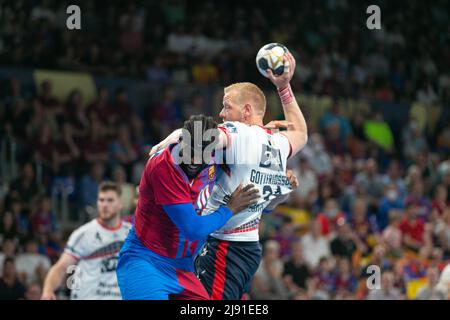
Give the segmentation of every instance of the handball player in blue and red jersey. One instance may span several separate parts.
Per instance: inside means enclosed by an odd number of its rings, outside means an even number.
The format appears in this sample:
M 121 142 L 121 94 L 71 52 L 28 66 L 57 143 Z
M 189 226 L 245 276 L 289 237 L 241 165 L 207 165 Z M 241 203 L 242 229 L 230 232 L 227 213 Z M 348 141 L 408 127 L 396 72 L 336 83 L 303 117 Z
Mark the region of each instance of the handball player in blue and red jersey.
M 217 123 L 210 117 L 202 116 L 192 116 L 184 125 L 183 130 L 188 133 L 180 142 L 170 145 L 150 158 L 146 165 L 140 181 L 138 204 L 135 213 L 133 226 L 120 252 L 117 270 L 117 276 L 122 298 L 126 300 L 209 299 L 209 295 L 195 275 L 193 260 L 208 234 L 220 228 L 235 214 L 257 202 L 259 197 L 258 191 L 253 185 L 239 186 L 233 193 L 227 204 L 220 207 L 212 214 L 205 216 L 199 215 L 205 205 L 208 191 L 215 181 L 215 167 L 213 161 L 206 161 L 203 156 L 199 159 L 192 157 L 178 161 L 185 151 L 196 156 L 193 145 L 201 149 L 201 155 L 211 142 L 203 139 L 207 130 L 217 130 Z M 200 123 L 202 136 L 199 144 L 197 130 Z

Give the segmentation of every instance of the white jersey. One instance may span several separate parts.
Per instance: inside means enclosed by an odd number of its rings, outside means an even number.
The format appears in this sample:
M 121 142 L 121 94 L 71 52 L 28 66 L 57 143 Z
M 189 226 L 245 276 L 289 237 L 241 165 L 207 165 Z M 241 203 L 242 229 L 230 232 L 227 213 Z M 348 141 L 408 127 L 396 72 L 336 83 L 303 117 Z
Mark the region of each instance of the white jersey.
M 290 145 L 287 137 L 280 133 L 271 134 L 267 129 L 254 125 L 249 125 L 238 122 L 226 122 L 219 127 L 226 132 L 228 139 L 228 146 L 224 152 L 226 165 L 218 167 L 216 180 L 203 215 L 209 214 L 216 210 L 222 205 L 226 204 L 232 192 L 237 188 L 240 183 L 253 184 L 259 189 L 260 197 L 258 203 L 249 207 L 233 217 L 220 229 L 211 234 L 215 238 L 232 241 L 259 241 L 259 222 L 263 211 L 273 199 L 280 195 L 284 195 L 292 191 L 291 186 L 285 173 L 287 159 L 290 154 Z M 219 152 L 216 156 L 220 159 L 223 155 Z
M 119 252 L 131 227 L 129 222 L 122 221 L 121 225 L 115 229 L 109 229 L 101 225 L 97 219 L 93 220 L 76 229 L 71 235 L 65 248 L 64 252 L 74 257 L 78 260 L 78 268 L 74 268 L 74 274 L 70 276 L 68 280 L 71 284 L 71 300 L 120 300 L 121 296 L 116 277 L 116 269 Z

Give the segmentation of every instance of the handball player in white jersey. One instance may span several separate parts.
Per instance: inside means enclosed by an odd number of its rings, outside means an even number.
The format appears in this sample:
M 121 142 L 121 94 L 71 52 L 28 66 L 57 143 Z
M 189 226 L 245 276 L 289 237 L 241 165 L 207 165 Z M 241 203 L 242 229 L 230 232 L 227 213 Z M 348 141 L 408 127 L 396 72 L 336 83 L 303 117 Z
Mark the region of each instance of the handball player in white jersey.
M 277 77 L 268 69 L 269 78 L 276 87 L 281 100 L 287 125 L 287 131 L 274 133 L 262 126 L 266 107 L 266 100 L 262 91 L 253 83 L 236 83 L 224 89 L 223 108 L 219 116 L 225 121 L 220 127 L 221 131 L 219 146 L 225 149 L 223 153 L 216 151 L 216 158 L 220 159 L 224 153 L 225 164 L 219 166 L 215 183 L 203 215 L 213 212 L 219 206 L 226 203 L 231 193 L 243 180 L 253 184 L 260 190 L 261 198 L 259 202 L 229 220 L 225 226 L 210 235 L 196 259 L 196 269 L 197 275 L 212 299 L 239 300 L 248 289 L 249 284 L 261 261 L 262 253 L 258 232 L 260 219 L 263 212 L 268 212 L 281 202 L 292 189 L 291 184 L 296 184 L 295 177 L 286 175 L 286 166 L 287 158 L 294 155 L 303 148 L 307 141 L 307 129 L 306 122 L 293 94 L 290 83 L 295 70 L 295 58 L 288 52 L 284 58 L 287 63 L 285 72 Z M 177 137 L 175 132 L 164 141 L 152 149 L 151 154 Z M 276 127 L 282 124 L 275 121 L 273 125 Z
M 98 217 L 78 228 L 70 236 L 64 251 L 59 259 L 48 273 L 44 282 L 42 299 L 49 300 L 56 299 L 55 290 L 60 287 L 67 274 L 71 274 L 67 281 L 67 285 L 71 291 L 71 300 L 120 300 L 121 296 L 116 277 L 116 267 L 119 252 L 131 227 L 129 222 L 122 221 L 120 214 L 122 204 L 120 199 L 121 191 L 120 186 L 111 182 L 104 182 L 100 184 L 97 200 Z

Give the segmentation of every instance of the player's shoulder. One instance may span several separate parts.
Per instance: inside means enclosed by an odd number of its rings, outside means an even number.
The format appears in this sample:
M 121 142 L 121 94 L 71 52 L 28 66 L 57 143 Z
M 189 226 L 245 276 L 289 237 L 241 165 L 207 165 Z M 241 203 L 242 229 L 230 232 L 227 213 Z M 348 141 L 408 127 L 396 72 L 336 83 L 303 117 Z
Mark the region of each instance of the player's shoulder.
M 73 231 L 74 234 L 79 234 L 83 233 L 88 232 L 96 228 L 97 228 L 97 226 L 96 219 L 92 219 L 92 220 L 80 226 Z
M 158 154 L 153 156 L 149 160 L 145 168 L 146 174 L 165 174 L 169 172 L 174 171 L 174 159 L 173 154 L 178 150 L 175 145 L 170 145 L 164 149 Z
M 225 128 L 229 133 L 236 133 L 239 131 L 244 130 L 248 130 L 251 126 L 248 125 L 244 123 L 235 121 L 226 121 L 219 125 L 219 127 Z
M 94 231 L 98 228 L 97 227 L 95 219 L 92 220 L 82 225 L 77 228 L 71 233 L 70 238 L 74 243 L 78 243 L 82 240 L 87 238 L 85 237 Z

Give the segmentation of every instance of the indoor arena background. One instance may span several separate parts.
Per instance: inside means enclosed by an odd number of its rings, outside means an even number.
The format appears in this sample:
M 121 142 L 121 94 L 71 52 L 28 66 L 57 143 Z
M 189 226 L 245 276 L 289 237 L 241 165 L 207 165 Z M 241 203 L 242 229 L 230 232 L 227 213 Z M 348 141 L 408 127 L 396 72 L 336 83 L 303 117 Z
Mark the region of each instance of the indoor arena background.
M 287 202 L 263 218 L 260 232 L 264 250 L 263 261 L 252 282 L 249 299 L 423 299 L 448 297 L 450 275 L 441 273 L 450 258 L 450 27 L 447 1 L 376 1 L 381 9 L 382 30 L 369 30 L 366 26 L 368 3 L 343 0 L 311 1 L 128 1 L 73 1 L 81 8 L 81 30 L 67 30 L 65 1 L 46 0 L 36 1 L 6 0 L 0 3 L 0 278 L 5 257 L 15 257 L 17 275 L 27 289 L 24 299 L 39 298 L 43 279 L 49 267 L 59 256 L 71 231 L 94 217 L 98 183 L 106 178 L 122 185 L 125 219 L 131 219 L 135 205 L 136 188 L 151 147 L 176 128 L 191 114 L 205 113 L 218 118 L 224 86 L 234 82 L 251 81 L 262 87 L 268 99 L 267 121 L 283 117 L 274 85 L 259 74 L 255 65 L 256 52 L 266 43 L 277 42 L 286 45 L 296 57 L 297 69 L 292 84 L 308 125 L 309 143 L 288 165 L 296 171 L 300 185 Z M 380 266 L 382 290 L 369 290 L 370 265 Z M 8 291 L 0 289 L 0 299 L 8 299 Z M 37 269 L 30 269 L 29 261 L 39 261 Z M 67 297 L 67 291 L 60 290 L 59 297 Z

